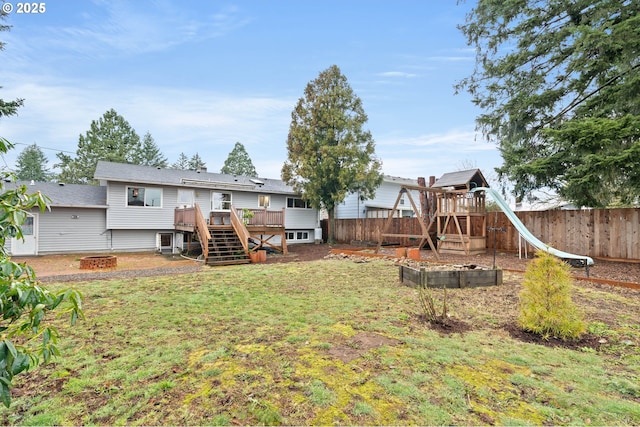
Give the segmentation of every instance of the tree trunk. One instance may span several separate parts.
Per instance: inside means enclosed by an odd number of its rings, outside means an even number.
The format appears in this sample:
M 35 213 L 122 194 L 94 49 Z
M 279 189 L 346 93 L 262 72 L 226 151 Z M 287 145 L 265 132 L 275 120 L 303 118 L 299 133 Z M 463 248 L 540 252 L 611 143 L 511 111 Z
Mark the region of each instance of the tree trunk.
M 335 223 L 334 212 L 335 214 L 334 208 L 330 208 L 332 209 L 327 209 L 328 217 L 328 230 L 327 243 L 330 244 L 334 244 L 336 243 L 334 229 L 335 231 Z

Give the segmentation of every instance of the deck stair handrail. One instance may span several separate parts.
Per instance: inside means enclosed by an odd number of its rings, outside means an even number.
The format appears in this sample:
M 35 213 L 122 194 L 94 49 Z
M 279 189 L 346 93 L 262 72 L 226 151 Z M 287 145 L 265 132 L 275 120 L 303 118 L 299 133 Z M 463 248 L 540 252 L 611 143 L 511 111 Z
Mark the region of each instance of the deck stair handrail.
M 211 235 L 209 231 L 207 223 L 198 204 L 195 204 L 195 227 L 202 245 L 203 254 L 205 261 L 208 257 L 208 243 L 211 239 Z
M 243 221 L 235 208 L 231 205 L 230 213 L 231 223 L 234 230 L 238 236 L 242 244 L 245 253 L 249 254 L 249 246 L 248 246 L 250 235 Z

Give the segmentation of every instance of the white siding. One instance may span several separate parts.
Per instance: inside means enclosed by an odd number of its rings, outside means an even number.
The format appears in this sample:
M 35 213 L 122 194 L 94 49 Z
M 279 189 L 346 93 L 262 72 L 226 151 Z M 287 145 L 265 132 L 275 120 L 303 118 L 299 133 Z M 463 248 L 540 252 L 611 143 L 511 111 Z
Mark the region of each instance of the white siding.
M 352 193 L 347 196 L 342 203 L 338 204 L 335 209 L 335 219 L 361 218 L 365 216 L 362 212 L 364 208 L 364 202 L 358 200 L 358 193 Z
M 366 204 L 372 204 L 379 207 L 393 208 L 398 196 L 400 188 L 400 183 L 384 181 L 376 191 L 375 198 L 363 201 L 358 200 L 358 193 L 348 195 L 343 202 L 336 206 L 335 213 L 335 219 L 364 218 L 366 215 Z M 412 198 L 418 209 L 420 209 L 419 192 L 416 190 L 410 190 Z M 404 195 L 404 204 L 398 206 L 400 209 L 413 210 L 409 198 Z

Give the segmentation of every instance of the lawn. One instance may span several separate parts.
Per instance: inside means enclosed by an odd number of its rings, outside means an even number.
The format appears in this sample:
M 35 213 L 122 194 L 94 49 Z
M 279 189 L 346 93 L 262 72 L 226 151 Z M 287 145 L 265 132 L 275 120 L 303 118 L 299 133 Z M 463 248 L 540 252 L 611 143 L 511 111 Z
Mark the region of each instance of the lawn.
M 586 314 L 590 332 L 583 346 L 556 347 L 524 341 L 513 334 L 521 276 L 507 273 L 505 286 L 447 291 L 448 314 L 465 332 L 444 333 L 423 321 L 417 290 L 398 283 L 398 268 L 388 261 L 353 262 L 348 260 L 323 260 L 310 262 L 219 267 L 188 275 L 74 283 L 84 293 L 86 319 L 70 329 L 60 320 L 62 357 L 55 363 L 19 376 L 11 408 L 0 411 L 2 425 L 206 425 L 307 425 L 476 424 L 561 425 L 640 425 L 640 299 L 640 291 L 627 291 L 579 282 L 574 297 Z M 70 284 L 50 284 L 50 289 L 61 288 Z M 442 291 L 436 290 L 433 296 L 441 302 Z

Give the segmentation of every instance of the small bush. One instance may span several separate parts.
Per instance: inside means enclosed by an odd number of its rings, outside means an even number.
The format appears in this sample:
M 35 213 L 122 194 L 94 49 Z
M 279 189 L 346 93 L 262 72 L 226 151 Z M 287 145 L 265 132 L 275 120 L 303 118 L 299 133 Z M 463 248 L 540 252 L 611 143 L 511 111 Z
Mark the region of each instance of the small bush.
M 571 300 L 571 290 L 573 283 L 569 266 L 548 252 L 540 250 L 536 254 L 535 259 L 530 262 L 526 270 L 523 283 L 524 287 L 520 294 L 520 310 L 519 323 L 523 329 L 540 335 L 547 340 L 551 336 L 566 340 L 577 339 L 587 330 L 582 314 Z
M 418 286 L 419 292 L 419 302 L 426 320 L 429 322 L 446 325 L 448 316 L 447 313 L 447 299 L 446 288 L 443 288 L 443 295 L 442 310 L 440 314 L 436 306 L 436 301 L 429 290 L 422 286 Z

